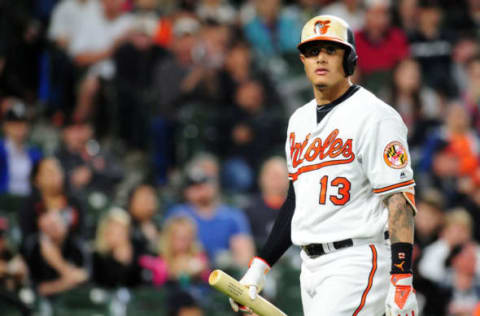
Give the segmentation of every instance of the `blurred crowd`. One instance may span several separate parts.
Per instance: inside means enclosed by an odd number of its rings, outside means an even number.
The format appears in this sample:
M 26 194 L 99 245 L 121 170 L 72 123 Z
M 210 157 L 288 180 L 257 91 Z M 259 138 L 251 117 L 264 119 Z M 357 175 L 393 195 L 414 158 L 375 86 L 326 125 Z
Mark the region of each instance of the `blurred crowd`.
M 87 284 L 110 290 L 130 290 L 145 286 L 168 293 L 168 315 L 204 315 L 212 292 L 207 285 L 208 273 L 216 268 L 241 272 L 264 241 L 286 196 L 288 184 L 284 153 L 288 115 L 313 97 L 310 83 L 305 78 L 296 47 L 303 24 L 317 14 L 334 14 L 347 20 L 354 31 L 359 63 L 351 81 L 366 87 L 397 110 L 409 129 L 409 144 L 415 173 L 417 204 L 414 271 L 422 315 L 480 316 L 480 0 L 129 0 L 0 0 L 0 117 L 2 125 L 0 144 L 0 304 L 18 309 L 25 316 L 38 309 L 45 315 L 54 315 L 56 297 Z M 275 283 L 265 289 L 268 297 L 277 301 Z M 300 267 L 294 253 L 289 261 L 294 270 Z M 114 315 L 126 315 L 119 308 Z

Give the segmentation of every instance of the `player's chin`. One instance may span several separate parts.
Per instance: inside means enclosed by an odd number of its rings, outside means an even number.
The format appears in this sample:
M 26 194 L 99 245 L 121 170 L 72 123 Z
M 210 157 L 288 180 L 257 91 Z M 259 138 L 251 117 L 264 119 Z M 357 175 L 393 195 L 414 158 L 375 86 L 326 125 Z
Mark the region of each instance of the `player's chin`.
M 316 79 L 318 80 L 314 80 L 313 83 L 317 88 L 325 88 L 329 86 L 330 86 L 330 84 L 328 80 L 322 79 Z

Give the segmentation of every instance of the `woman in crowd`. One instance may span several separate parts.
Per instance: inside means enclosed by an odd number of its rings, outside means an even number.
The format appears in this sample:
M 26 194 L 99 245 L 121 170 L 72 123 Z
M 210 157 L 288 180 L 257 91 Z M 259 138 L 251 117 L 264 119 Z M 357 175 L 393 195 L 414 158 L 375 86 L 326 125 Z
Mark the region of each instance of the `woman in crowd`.
M 23 239 L 24 241 L 31 235 L 38 232 L 37 220 L 41 214 L 51 212 L 59 212 L 67 226 L 68 233 L 74 234 L 78 237 L 82 235 L 84 214 L 83 209 L 79 201 L 69 195 L 64 184 L 64 173 L 57 159 L 51 157 L 42 159 L 32 168 L 31 179 L 34 189 L 26 203 L 25 207 L 19 212 L 19 222 Z
M 156 215 L 158 208 L 158 200 L 155 190 L 151 185 L 142 184 L 135 187 L 130 194 L 128 204 L 128 210 L 132 220 L 131 232 L 130 232 L 132 241 L 140 254 L 152 254 L 156 253 L 156 245 L 159 233 L 157 225 L 154 220 L 154 216 Z
M 429 128 L 439 123 L 442 113 L 438 96 L 434 91 L 422 85 L 422 74 L 418 62 L 413 59 L 408 58 L 399 62 L 395 67 L 393 71 L 393 80 L 392 85 L 385 97 L 389 102 L 399 113 L 402 117 L 409 130 L 409 146 L 415 146 L 421 145 L 425 139 Z
M 182 285 L 186 285 L 200 281 L 206 282 L 209 274 L 208 261 L 207 257 L 201 248 L 197 240 L 196 224 L 189 218 L 184 216 L 174 216 L 167 221 L 159 243 L 159 247 L 160 253 L 158 257 L 144 256 L 140 259 L 141 266 L 153 272 L 153 284 L 157 286 L 162 285 L 168 281 Z
M 111 208 L 101 221 L 98 227 L 95 243 L 95 248 L 93 258 L 93 280 L 99 285 L 107 287 L 128 286 L 132 286 L 137 285 L 140 281 L 140 275 L 137 263 L 137 255 L 130 239 L 131 218 L 122 208 Z

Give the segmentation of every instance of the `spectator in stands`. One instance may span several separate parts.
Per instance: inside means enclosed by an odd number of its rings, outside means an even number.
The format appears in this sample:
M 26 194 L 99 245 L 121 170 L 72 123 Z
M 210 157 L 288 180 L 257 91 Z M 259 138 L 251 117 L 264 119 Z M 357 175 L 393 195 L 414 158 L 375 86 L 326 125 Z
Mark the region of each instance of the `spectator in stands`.
M 201 92 L 204 75 L 204 67 L 196 62 L 194 51 L 197 46 L 201 26 L 197 19 L 187 15 L 181 15 L 174 20 L 172 28 L 173 39 L 169 48 L 171 54 L 160 61 L 154 68 L 154 92 L 157 102 L 154 109 L 155 118 L 152 123 L 153 144 L 152 145 L 155 180 L 158 184 L 165 184 L 167 180 L 167 172 L 173 165 L 176 150 L 174 140 L 174 132 L 178 125 L 178 119 L 179 109 L 185 100 L 191 96 Z
M 204 315 L 203 311 L 201 307 L 189 293 L 182 291 L 176 292 L 171 293 L 168 299 L 167 305 L 168 311 L 168 316 L 202 316 Z
M 122 209 L 114 207 L 110 209 L 102 219 L 98 227 L 95 242 L 95 248 L 93 256 L 93 279 L 95 283 L 101 286 L 112 288 L 112 287 L 133 286 L 140 284 L 140 269 L 138 263 L 138 253 L 135 248 L 130 239 L 131 220 L 129 214 Z
M 396 2 L 396 8 L 395 25 L 402 29 L 407 35 L 407 36 L 416 30 L 418 23 L 419 0 L 400 0 Z
M 249 206 L 245 210 L 247 216 L 249 220 L 253 235 L 256 245 L 263 245 L 272 227 L 280 208 L 285 200 L 288 189 L 288 173 L 285 159 L 278 157 L 272 157 L 264 162 L 260 170 L 259 179 L 260 194 L 256 195 L 251 201 Z
M 231 29 L 226 25 L 219 24 L 213 21 L 208 21 L 202 25 L 200 30 L 198 40 L 193 52 L 193 56 L 195 64 L 191 73 L 187 76 L 183 82 L 183 90 L 184 98 L 183 102 L 190 101 L 210 102 L 218 102 L 219 88 L 218 73 L 224 62 L 228 49 L 228 44 L 231 39 Z
M 95 14 L 99 15 L 103 13 L 100 0 L 72 0 L 70 1 L 58 1 L 53 10 L 48 29 L 47 37 L 51 44 L 48 51 L 50 60 L 50 97 L 49 102 L 53 108 L 52 112 L 56 112 L 55 119 L 63 120 L 65 116 L 71 116 L 75 106 L 75 99 L 76 71 L 74 63 L 70 55 L 71 47 L 73 41 L 82 31 L 81 23 L 86 19 Z
M 462 178 L 472 179 L 476 170 L 479 166 L 478 158 L 479 152 L 478 140 L 474 131 L 470 126 L 470 119 L 464 107 L 453 102 L 448 109 L 445 124 L 430 135 L 424 147 L 422 160 L 420 166 L 420 170 L 424 172 L 433 171 L 428 176 L 432 184 L 444 192 L 449 204 L 457 199 L 459 193 L 458 180 Z
M 261 70 L 259 66 L 255 61 L 254 57 L 248 43 L 242 40 L 234 42 L 230 48 L 226 56 L 222 71 L 220 73 L 220 91 L 217 92 L 222 95 L 221 100 L 222 104 L 230 105 L 235 103 L 235 92 L 239 85 L 250 80 L 254 80 L 259 81 L 264 88 L 265 100 L 266 105 L 272 105 L 272 108 L 278 109 L 278 105 L 282 103 L 278 94 L 278 92 L 270 77 L 265 71 Z
M 467 1 L 468 5 L 468 9 L 467 11 L 471 20 L 473 25 L 472 29 L 476 30 L 476 35 L 478 36 L 479 35 L 480 17 L 480 5 L 479 1 L 475 0 L 469 0 Z
M 256 14 L 254 18 L 249 21 L 243 28 L 245 36 L 251 44 L 257 56 L 263 59 L 267 59 L 278 55 L 296 52 L 296 47 L 301 29 L 300 21 L 296 21 L 293 17 L 285 14 L 282 10 L 282 5 L 280 0 L 266 0 L 262 1 L 255 1 Z
M 169 281 L 184 287 L 200 282 L 208 282 L 209 270 L 209 263 L 206 255 L 197 239 L 197 229 L 196 225 L 190 217 L 180 215 L 171 217 L 165 223 L 159 245 L 159 257 L 147 256 L 140 257 L 140 265 L 144 268 L 152 271 L 152 281 L 155 286 L 160 286 Z
M 289 17 L 293 19 L 300 28 L 309 20 L 317 15 L 320 9 L 320 5 L 319 1 L 315 0 L 299 0 L 284 8 L 282 14 Z
M 51 212 L 58 213 L 63 220 L 63 224 L 66 225 L 67 232 L 77 236 L 82 236 L 85 212 L 79 201 L 67 193 L 64 183 L 64 173 L 58 161 L 54 158 L 44 158 L 37 163 L 33 168 L 31 177 L 34 188 L 23 209 L 19 213 L 18 218 L 24 246 L 28 238 L 38 232 L 38 222 L 39 218 L 42 214 Z
M 467 87 L 463 92 L 463 102 L 472 121 L 472 124 L 475 129 L 477 135 L 480 135 L 480 55 L 476 55 L 468 60 L 465 64 L 468 76 Z
M 362 79 L 363 84 L 373 91 L 379 91 L 380 87 L 389 82 L 390 76 L 394 66 L 401 60 L 409 56 L 409 48 L 406 36 L 402 30 L 391 25 L 390 4 L 390 0 L 366 0 L 366 9 L 365 24 L 362 30 L 356 32 L 355 37 L 357 52 L 359 56 L 358 65 L 357 69 Z
M 154 44 L 153 37 L 158 19 L 152 10 L 146 10 L 138 8 L 134 15 L 130 39 L 122 45 L 120 45 L 113 55 L 116 71 L 114 83 L 117 96 L 118 110 L 118 122 L 116 122 L 118 134 L 128 147 L 128 148 L 146 150 L 150 144 L 149 139 L 151 114 L 156 101 L 151 96 L 154 83 L 154 66 L 167 56 L 166 50 Z
M 28 272 L 25 263 L 21 257 L 14 252 L 7 239 L 8 227 L 8 220 L 4 217 L 0 217 L 0 293 L 5 291 L 14 293 L 26 284 Z
M 65 219 L 60 212 L 52 211 L 42 213 L 37 219 L 38 227 L 38 233 L 28 236 L 24 248 L 24 255 L 30 271 L 30 276 L 39 295 L 48 297 L 55 294 L 59 294 L 72 288 L 76 287 L 88 279 L 88 274 L 86 269 L 87 259 L 83 244 L 71 234 L 69 234 L 69 224 Z
M 337 16 L 343 19 L 348 22 L 353 31 L 361 30 L 363 28 L 365 21 L 365 11 L 360 0 L 341 0 L 339 1 L 335 1 L 325 7 L 321 10 L 321 14 L 325 14 Z
M 421 249 L 422 249 L 434 242 L 438 239 L 440 231 L 443 226 L 445 214 L 444 207 L 445 209 L 445 200 L 441 192 L 434 189 L 426 189 L 420 196 L 417 206 L 418 210 L 421 210 L 415 218 L 415 245 Z
M 241 211 L 231 206 L 222 203 L 220 197 L 220 190 L 218 176 L 218 164 L 214 157 L 204 156 L 195 157 L 187 166 L 185 171 L 186 177 L 186 182 L 184 191 L 186 203 L 174 206 L 167 214 L 168 218 L 178 215 L 186 215 L 191 217 L 197 225 L 198 229 L 198 237 L 212 262 L 217 263 L 225 257 L 227 262 L 243 266 L 247 265 L 254 252 L 254 245 L 251 237 L 247 219 Z
M 235 9 L 225 0 L 203 0 L 199 2 L 196 8 L 196 15 L 203 21 L 212 20 L 217 22 L 221 24 L 232 24 L 236 22 Z
M 80 197 L 89 191 L 96 190 L 107 193 L 112 192 L 116 183 L 123 177 L 123 171 L 113 155 L 103 149 L 100 144 L 93 137 L 93 127 L 89 122 L 83 121 L 76 122 L 72 120 L 68 120 L 65 124 L 62 131 L 62 143 L 59 149 L 57 150 L 56 155 L 66 173 L 66 182 L 69 189 L 76 195 Z
M 456 41 L 452 51 L 452 57 L 453 65 L 452 74 L 454 78 L 450 79 L 457 83 L 459 91 L 460 97 L 464 97 L 465 92 L 470 89 L 470 81 L 469 74 L 470 62 L 475 59 L 475 56 L 479 55 L 480 51 L 480 47 L 476 38 L 469 36 L 465 36 L 460 38 Z
M 282 153 L 284 149 L 284 142 L 281 131 L 287 129 L 279 110 L 274 109 L 267 111 L 265 103 L 265 94 L 260 82 L 251 80 L 243 83 L 239 85 L 235 93 L 235 100 L 236 106 L 233 110 L 229 119 L 225 120 L 227 128 L 224 134 L 229 136 L 228 151 L 226 154 L 228 160 L 225 164 L 225 184 L 227 189 L 238 192 L 245 192 L 252 188 L 254 180 L 254 175 L 260 167 L 259 162 L 267 158 L 273 154 Z M 246 178 L 250 174 L 250 179 Z
M 0 17 L 0 97 L 9 96 L 14 96 L 20 98 L 30 105 L 36 102 L 40 73 L 39 74 L 42 49 L 42 38 L 41 25 L 32 12 L 30 3 L 19 1 L 1 2 Z
M 445 225 L 440 232 L 439 239 L 422 250 L 421 256 L 418 262 L 418 269 L 415 268 L 417 276 L 416 279 L 416 288 L 420 295 L 424 296 L 426 301 L 423 314 L 428 315 L 455 315 L 447 313 L 452 300 L 458 302 L 465 297 L 462 293 L 464 290 L 469 289 L 468 280 L 470 277 L 469 272 L 464 269 L 459 271 L 458 268 L 463 269 L 455 263 L 455 259 L 463 250 L 465 246 L 471 243 L 471 235 L 472 223 L 471 218 L 465 210 L 459 208 L 448 211 L 445 220 Z M 467 259 L 472 263 L 477 260 Z M 465 267 L 463 258 L 461 266 Z M 463 290 L 458 291 L 461 287 Z
M 451 80 L 452 76 L 452 62 L 451 58 L 452 50 L 452 35 L 448 33 L 448 29 L 444 31 L 441 27 L 441 22 L 443 13 L 441 8 L 435 0 L 422 1 L 420 7 L 418 27 L 415 32 L 411 33 L 409 38 L 411 55 L 418 60 L 421 66 L 424 80 L 427 85 L 441 92 L 450 97 L 455 95 L 457 91 L 456 83 Z
M 472 241 L 472 219 L 466 210 L 460 208 L 447 211 L 445 221 L 445 225 L 438 240 L 424 249 L 423 255 L 419 263 L 419 273 L 424 277 L 440 285 L 451 286 L 452 278 L 451 270 L 447 268 L 447 260 L 452 253 L 458 251 L 458 247 Z
M 132 241 L 140 254 L 153 254 L 157 253 L 157 241 L 159 237 L 159 230 L 154 219 L 159 207 L 158 204 L 157 194 L 152 186 L 146 184 L 142 184 L 135 187 L 130 193 L 128 203 L 128 211 L 131 217 L 131 230 L 130 232 Z
M 66 51 L 68 51 L 73 40 L 82 27 L 83 19 L 89 17 L 91 13 L 101 14 L 102 7 L 101 9 L 100 1 L 96 0 L 72 0 L 68 1 L 61 1 L 57 3 L 52 13 L 48 30 L 48 38 L 58 47 Z
M 399 62 L 393 69 L 393 81 L 387 98 L 387 103 L 392 105 L 399 113 L 408 128 L 409 135 L 409 145 L 413 147 L 423 144 L 427 136 L 431 129 L 440 124 L 443 114 L 439 97 L 435 92 L 422 84 L 422 73 L 418 63 L 413 59 L 408 58 Z
M 30 315 L 31 311 L 29 307 L 18 297 L 19 290 L 27 284 L 28 272 L 27 266 L 21 256 L 15 253 L 14 249 L 10 244 L 7 237 L 8 229 L 8 222 L 6 218 L 0 216 L 0 305 L 2 305 L 2 311 L 7 306 L 7 311 L 9 310 L 8 306 L 14 307 L 16 310 L 21 311 L 22 315 Z
M 4 139 L 0 139 L 0 194 L 10 194 L 24 197 L 30 195 L 31 188 L 29 179 L 32 167 L 41 157 L 40 151 L 36 148 L 27 144 L 29 129 L 29 125 L 26 105 L 19 100 L 11 98 L 6 100 L 7 110 L 4 117 L 3 123 Z
M 178 115 L 177 108 L 186 95 L 195 93 L 202 81 L 204 76 L 204 70 L 203 66 L 199 64 L 194 52 L 198 45 L 198 41 L 201 28 L 201 24 L 194 18 L 190 16 L 180 16 L 175 21 L 172 29 L 174 37 L 170 50 L 172 55 L 165 59 L 160 61 L 155 67 L 154 82 L 157 84 L 154 87 L 158 97 L 158 107 L 156 111 L 162 118 L 173 119 Z
M 450 259 L 453 275 L 451 290 L 452 292 L 448 308 L 448 315 L 456 316 L 471 315 L 474 310 L 476 304 L 480 299 L 480 288 L 476 280 L 478 261 L 478 246 L 474 243 L 468 243 L 463 245 L 457 254 L 453 255 Z
M 102 0 L 102 7 L 101 14 L 92 10 L 88 12 L 88 15 L 84 16 L 80 25 L 78 34 L 73 38 L 70 47 L 70 53 L 77 67 L 85 69 L 86 73 L 80 82 L 76 107 L 74 113 L 74 118 L 81 121 L 90 118 L 93 111 L 94 99 L 100 90 L 101 86 L 101 80 L 108 80 L 112 79 L 115 73 L 115 68 L 111 57 L 121 43 L 128 39 L 130 35 L 129 32 L 132 26 L 132 20 L 131 16 L 124 14 L 121 9 L 122 4 L 122 0 Z

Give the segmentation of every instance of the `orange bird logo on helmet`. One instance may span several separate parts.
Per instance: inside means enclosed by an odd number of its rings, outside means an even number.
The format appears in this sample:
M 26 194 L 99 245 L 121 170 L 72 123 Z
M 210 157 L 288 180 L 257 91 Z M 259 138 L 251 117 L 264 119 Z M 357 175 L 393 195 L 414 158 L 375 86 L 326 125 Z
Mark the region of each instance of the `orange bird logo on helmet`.
M 328 21 L 317 21 L 314 26 L 314 32 L 318 34 L 325 34 L 330 26 L 330 20 L 326 20 Z

